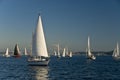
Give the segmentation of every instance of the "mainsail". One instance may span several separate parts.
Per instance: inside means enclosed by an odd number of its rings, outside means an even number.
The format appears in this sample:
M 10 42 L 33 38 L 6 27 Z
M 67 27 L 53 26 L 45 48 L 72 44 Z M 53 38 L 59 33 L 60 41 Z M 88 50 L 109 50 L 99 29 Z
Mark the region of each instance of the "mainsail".
M 9 55 L 9 49 L 7 47 L 5 55 Z
M 60 56 L 59 45 L 59 43 L 57 47 L 58 47 L 58 54 L 57 54 L 59 58 Z
M 20 51 L 18 45 L 19 44 L 16 44 L 14 50 L 14 55 L 20 55 Z
M 119 44 L 117 42 L 117 45 L 113 52 L 113 55 L 112 56 L 116 57 L 120 56 L 119 49 Z
M 87 57 L 88 59 L 92 59 L 95 60 L 97 58 L 91 53 L 90 46 L 90 38 L 88 36 L 88 44 L 87 53 Z
M 63 51 L 62 57 L 65 57 L 65 47 Z
M 34 35 L 33 33 L 32 46 L 32 55 L 35 56 L 39 56 L 48 57 L 48 54 L 45 40 L 44 33 L 42 25 L 41 15 L 40 17 L 39 15 L 38 22 Z
M 90 45 L 90 38 L 88 36 L 88 56 L 91 56 Z
M 55 50 L 54 52 L 54 56 L 57 56 L 57 54 Z
M 72 57 L 72 52 L 70 52 L 69 57 Z
M 27 55 L 27 49 L 25 47 L 24 54 Z

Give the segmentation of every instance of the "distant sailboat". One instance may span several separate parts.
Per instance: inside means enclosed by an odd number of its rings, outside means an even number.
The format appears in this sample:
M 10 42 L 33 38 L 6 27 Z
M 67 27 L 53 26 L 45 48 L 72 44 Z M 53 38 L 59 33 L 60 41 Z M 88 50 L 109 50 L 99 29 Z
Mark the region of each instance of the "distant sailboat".
M 16 44 L 14 50 L 14 55 L 12 56 L 16 57 L 20 57 L 20 51 L 18 45 L 19 44 Z
M 88 44 L 87 53 L 87 57 L 88 59 L 92 59 L 95 60 L 97 58 L 91 53 L 90 46 L 90 38 L 88 36 Z
M 72 52 L 70 50 L 69 57 L 72 57 Z
M 57 56 L 57 52 L 55 50 L 54 52 L 54 56 Z
M 28 59 L 29 66 L 30 65 L 45 66 L 47 66 L 49 62 L 49 58 L 47 50 L 46 41 L 45 42 L 44 31 L 43 30 L 41 17 L 40 15 L 38 19 L 38 24 L 36 28 L 35 33 L 33 33 L 32 40 L 32 54 Z
M 117 45 L 113 52 L 113 55 L 112 56 L 116 58 L 120 58 L 119 48 L 119 44 L 117 42 Z
M 61 57 L 60 54 L 59 48 L 59 44 L 57 45 L 58 49 L 57 57 L 60 58 Z
M 9 49 L 7 47 L 5 55 L 2 56 L 9 57 L 10 57 L 9 53 Z
M 66 50 L 66 57 L 69 57 L 69 52 L 67 47 Z
M 72 52 L 71 51 L 69 52 L 67 47 L 66 52 L 66 57 L 72 57 Z
M 27 50 L 25 47 L 24 51 L 24 55 L 28 55 Z
M 63 51 L 62 57 L 63 57 L 67 56 L 65 54 L 65 47 Z

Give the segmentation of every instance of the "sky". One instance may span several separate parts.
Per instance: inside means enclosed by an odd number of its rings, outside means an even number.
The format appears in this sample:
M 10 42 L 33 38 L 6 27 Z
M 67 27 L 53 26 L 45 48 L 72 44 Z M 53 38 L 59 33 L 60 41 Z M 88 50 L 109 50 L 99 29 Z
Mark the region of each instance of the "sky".
M 68 49 L 74 52 L 83 51 L 85 51 L 87 46 L 87 39 L 89 35 L 90 37 L 91 49 L 94 51 L 108 51 L 112 50 L 116 47 L 116 43 L 119 42 L 120 44 L 120 1 L 118 0 L 0 0 L 0 51 L 5 51 L 7 47 L 8 47 L 12 52 L 16 43 L 18 44 L 21 50 L 22 50 L 26 47 L 29 51 L 30 50 L 32 38 L 32 33 L 37 25 L 38 14 L 40 13 L 40 14 L 42 18 L 43 25 L 46 41 L 48 49 L 49 52 L 53 50 L 56 46 L 55 45 L 59 43 L 61 48 L 61 51 L 64 47 L 68 47 Z

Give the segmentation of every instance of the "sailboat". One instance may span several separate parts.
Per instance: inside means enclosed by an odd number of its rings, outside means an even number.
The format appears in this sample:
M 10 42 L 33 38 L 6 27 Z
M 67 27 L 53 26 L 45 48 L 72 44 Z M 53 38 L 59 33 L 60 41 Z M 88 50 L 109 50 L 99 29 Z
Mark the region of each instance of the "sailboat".
M 113 52 L 113 55 L 112 56 L 116 58 L 120 58 L 119 48 L 119 44 L 117 42 L 117 45 Z
M 67 47 L 66 53 L 66 57 L 72 57 L 72 52 L 71 51 L 69 52 Z
M 62 57 L 63 57 L 67 56 L 65 54 L 65 47 L 63 51 Z
M 66 50 L 66 57 L 69 57 L 69 52 L 67 47 Z
M 9 49 L 7 47 L 5 55 L 2 56 L 9 57 L 10 57 L 9 53 Z
M 57 54 L 55 50 L 54 52 L 54 56 L 57 56 Z
M 57 45 L 58 49 L 57 57 L 60 58 L 61 57 L 60 54 L 59 48 L 59 44 Z
M 70 50 L 69 57 L 72 57 L 72 52 Z
M 88 43 L 87 54 L 87 58 L 90 59 L 95 60 L 97 58 L 91 53 L 90 46 L 90 38 L 88 36 Z
M 49 62 L 49 58 L 48 54 L 47 49 L 45 38 L 43 29 L 42 24 L 41 16 L 39 16 L 38 21 L 38 22 L 35 32 L 33 33 L 32 40 L 32 54 L 28 59 L 28 63 L 29 65 L 40 66 L 47 66 Z
M 14 49 L 14 53 L 13 57 L 17 57 L 15 58 L 20 57 L 20 51 L 18 45 L 19 44 L 16 44 Z
M 24 51 L 24 55 L 27 55 L 27 49 L 25 47 Z

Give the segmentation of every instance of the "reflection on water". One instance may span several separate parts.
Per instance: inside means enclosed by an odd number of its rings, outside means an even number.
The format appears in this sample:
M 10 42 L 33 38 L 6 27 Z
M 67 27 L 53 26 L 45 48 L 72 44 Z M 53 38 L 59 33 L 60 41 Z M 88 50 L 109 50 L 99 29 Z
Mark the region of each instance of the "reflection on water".
M 36 80 L 48 80 L 48 67 L 46 66 L 29 66 L 29 70 L 31 74 L 31 79 Z
M 51 59 L 49 65 L 45 67 L 46 66 L 28 66 L 27 62 L 26 57 L 17 58 L 9 57 L 11 58 L 0 57 L 0 80 L 120 80 L 120 62 L 119 60 L 115 60 L 111 57 L 113 56 L 100 56 L 95 60 L 90 60 L 85 58 L 87 57 L 83 56 L 75 56 L 75 55 L 71 58 L 62 58 L 58 59 L 55 57 L 51 57 Z

